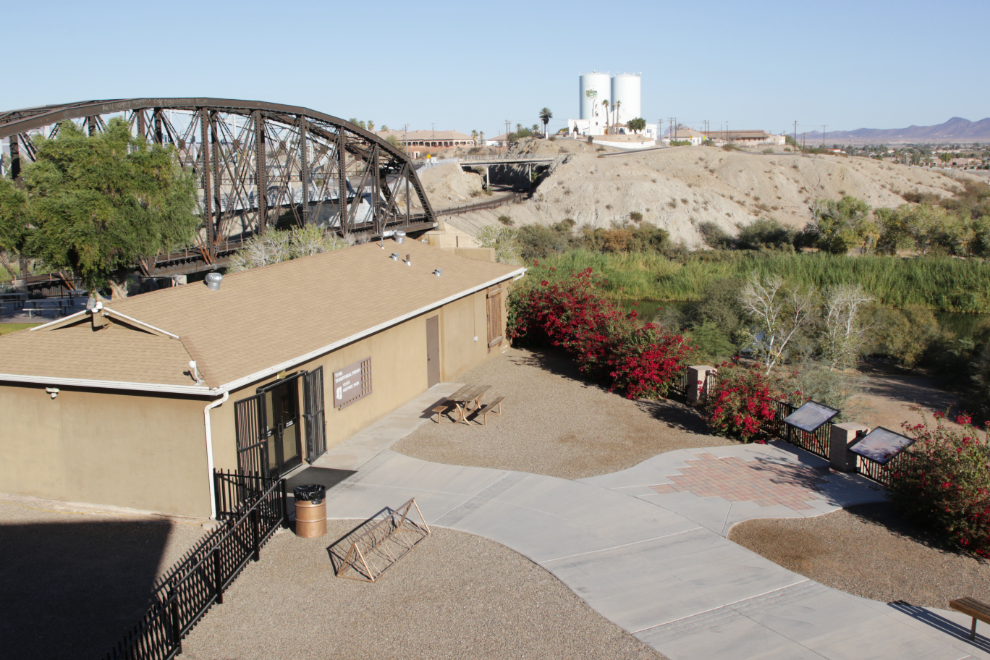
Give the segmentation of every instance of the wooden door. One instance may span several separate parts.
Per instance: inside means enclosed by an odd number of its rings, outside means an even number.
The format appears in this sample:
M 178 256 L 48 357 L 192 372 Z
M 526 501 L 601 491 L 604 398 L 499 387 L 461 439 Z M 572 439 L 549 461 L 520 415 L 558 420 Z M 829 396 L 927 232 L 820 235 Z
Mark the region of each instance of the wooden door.
M 428 387 L 432 387 L 440 382 L 440 355 L 439 332 L 439 316 L 433 316 L 426 319 L 427 349 L 427 365 Z

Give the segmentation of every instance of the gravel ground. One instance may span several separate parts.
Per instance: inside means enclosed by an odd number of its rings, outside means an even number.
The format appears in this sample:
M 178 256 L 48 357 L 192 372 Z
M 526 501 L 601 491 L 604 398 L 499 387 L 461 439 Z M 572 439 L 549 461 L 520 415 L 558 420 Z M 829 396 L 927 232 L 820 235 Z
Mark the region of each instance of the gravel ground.
M 351 658 L 418 658 L 507 658 L 660 659 L 661 655 L 596 613 L 552 575 L 515 552 L 484 538 L 438 528 L 373 584 L 334 577 L 326 547 L 358 525 L 356 520 L 330 521 L 328 535 L 315 539 L 301 539 L 287 532 L 278 533 L 262 552 L 262 562 L 249 566 L 225 595 L 225 603 L 214 607 L 183 642 L 183 657 L 191 660 L 225 658 Z
M 789 569 L 821 583 L 852 594 L 883 602 L 905 601 L 913 605 L 948 609 L 948 600 L 970 595 L 985 600 L 990 592 L 990 563 L 941 549 L 922 531 L 901 519 L 889 502 L 854 506 L 819 517 L 802 519 L 766 519 L 746 521 L 733 527 L 728 538 Z
M 199 521 L 177 521 L 121 514 L 100 513 L 56 502 L 6 496 L 0 501 L 0 636 L 3 658 L 33 659 L 102 657 L 146 613 L 153 581 L 205 533 Z
M 394 451 L 432 462 L 523 471 L 568 479 L 576 479 L 623 470 L 655 455 L 672 450 L 738 444 L 731 440 L 709 435 L 702 418 L 691 407 L 672 401 L 633 401 L 586 382 L 569 361 L 555 353 L 510 349 L 504 355 L 486 362 L 458 378 L 458 382 L 492 385 L 482 402 L 505 395 L 501 416 L 489 416 L 488 426 L 429 422 L 391 447 Z

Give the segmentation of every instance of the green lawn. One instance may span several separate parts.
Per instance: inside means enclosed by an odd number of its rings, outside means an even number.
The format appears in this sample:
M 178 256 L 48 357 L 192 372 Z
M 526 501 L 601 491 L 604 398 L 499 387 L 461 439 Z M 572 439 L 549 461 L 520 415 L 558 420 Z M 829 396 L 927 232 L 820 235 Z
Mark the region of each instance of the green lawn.
M 36 326 L 42 324 L 36 323 L 0 323 L 0 335 L 9 334 L 16 331 Z

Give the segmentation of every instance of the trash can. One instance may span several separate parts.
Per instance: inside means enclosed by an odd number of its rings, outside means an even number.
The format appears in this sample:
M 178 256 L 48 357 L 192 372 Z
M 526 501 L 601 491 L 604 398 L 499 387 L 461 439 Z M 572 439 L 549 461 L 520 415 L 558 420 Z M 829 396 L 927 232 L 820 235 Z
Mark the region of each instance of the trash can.
M 326 486 L 313 484 L 294 487 L 295 509 L 295 535 L 305 538 L 316 538 L 324 535 L 327 531 L 326 516 L 326 504 L 325 500 Z

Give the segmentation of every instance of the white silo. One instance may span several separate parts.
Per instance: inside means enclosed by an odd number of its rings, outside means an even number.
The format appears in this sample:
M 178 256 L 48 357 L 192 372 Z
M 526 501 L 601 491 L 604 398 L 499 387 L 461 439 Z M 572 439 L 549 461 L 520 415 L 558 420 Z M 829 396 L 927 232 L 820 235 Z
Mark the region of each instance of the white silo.
M 641 74 L 618 74 L 611 79 L 611 102 L 619 103 L 617 123 L 625 123 L 634 118 L 642 117 L 641 102 Z
M 605 115 L 602 100 L 608 100 L 611 105 L 611 79 L 609 73 L 594 72 L 581 75 L 579 80 L 580 100 L 580 120 L 593 120 L 597 117 L 604 119 Z

